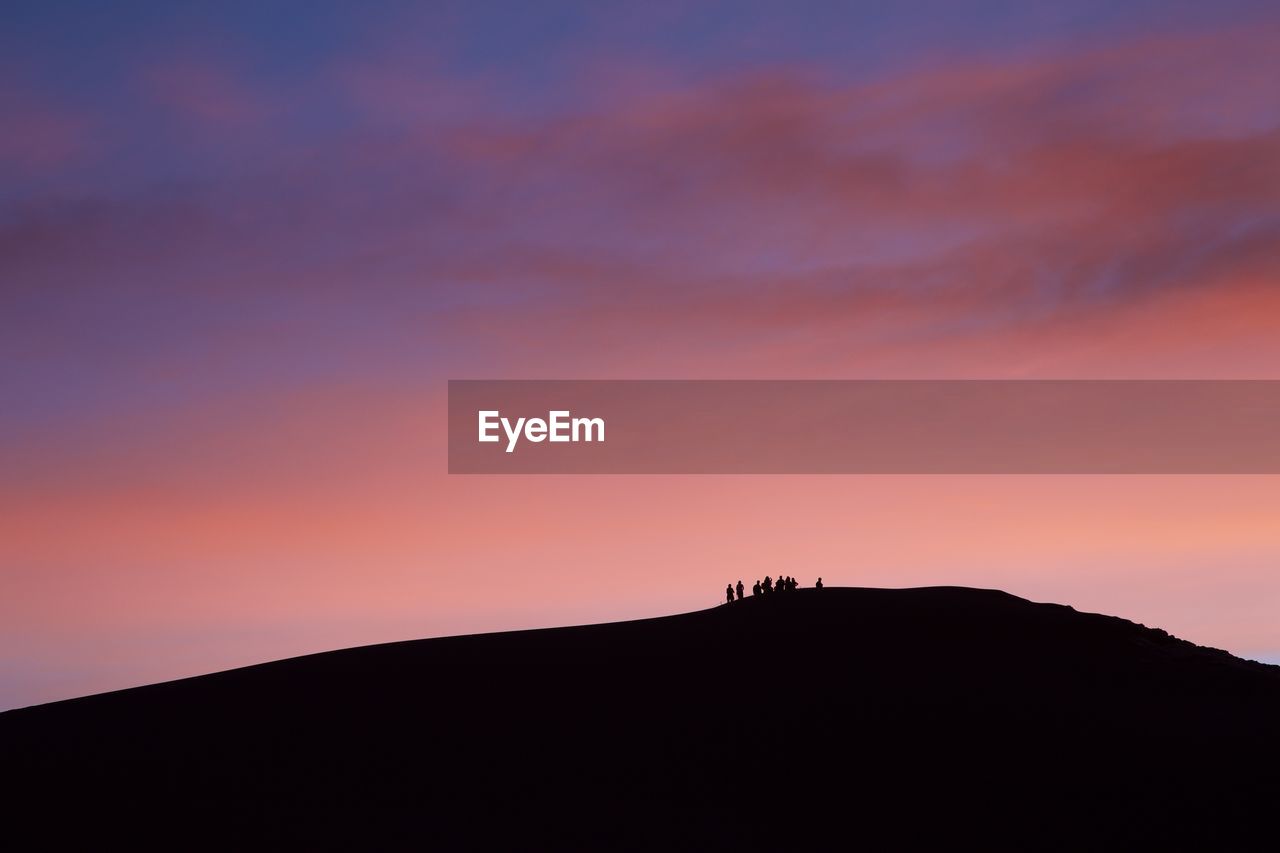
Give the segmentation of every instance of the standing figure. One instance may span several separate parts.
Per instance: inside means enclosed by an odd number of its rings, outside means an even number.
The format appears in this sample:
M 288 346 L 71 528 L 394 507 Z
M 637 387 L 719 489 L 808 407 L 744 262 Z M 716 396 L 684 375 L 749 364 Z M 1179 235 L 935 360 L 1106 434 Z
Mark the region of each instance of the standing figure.
M 753 586 L 752 592 L 753 596 L 759 596 L 762 592 L 762 588 L 761 583 L 758 579 Z
M 815 589 L 819 589 L 819 590 L 823 588 L 823 584 L 821 576 L 819 577 L 815 585 Z
M 763 582 L 762 587 L 763 592 L 767 594 L 773 591 L 772 584 L 772 580 L 770 576 L 766 576 Z
M 736 586 L 736 595 L 738 600 L 742 600 L 744 596 L 745 589 L 742 581 L 740 579 Z
M 734 600 L 734 591 L 732 585 L 726 585 L 726 597 L 727 603 L 732 603 Z

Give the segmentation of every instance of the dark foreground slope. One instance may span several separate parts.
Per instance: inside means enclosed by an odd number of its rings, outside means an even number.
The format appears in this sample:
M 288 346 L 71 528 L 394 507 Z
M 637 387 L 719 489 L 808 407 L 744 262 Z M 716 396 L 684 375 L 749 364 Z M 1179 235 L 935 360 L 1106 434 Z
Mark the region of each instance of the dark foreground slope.
M 1159 840 L 1212 849 L 1267 844 L 1280 792 L 1280 669 L 1246 662 L 1125 621 L 978 589 L 804 589 L 681 616 L 616 624 L 407 642 L 329 653 L 0 714 L 0 763 L 11 792 L 5 799 L 11 834 L 48 806 L 60 817 L 35 825 L 51 841 L 63 831 L 141 837 L 174 820 L 183 827 L 172 843 L 329 844 L 362 837 L 409 846 L 550 849 L 753 847 L 806 849 L 831 832 L 822 847 L 895 846 L 971 840 L 1023 848 L 1150 846 Z

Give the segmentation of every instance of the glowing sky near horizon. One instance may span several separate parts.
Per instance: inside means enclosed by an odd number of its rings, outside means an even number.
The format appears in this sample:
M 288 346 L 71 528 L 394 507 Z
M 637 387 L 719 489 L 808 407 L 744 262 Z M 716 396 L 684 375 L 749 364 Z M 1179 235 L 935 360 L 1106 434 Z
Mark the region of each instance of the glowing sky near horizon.
M 1280 661 L 1280 477 L 447 477 L 443 401 L 448 378 L 1280 378 L 1280 13 L 1272 3 L 830 3 L 42 4 L 7 5 L 0 47 L 0 709 L 330 648 L 411 637 L 638 617 L 714 605 L 727 582 L 782 572 L 835 585 L 972 584 L 1124 616 L 1239 654 Z

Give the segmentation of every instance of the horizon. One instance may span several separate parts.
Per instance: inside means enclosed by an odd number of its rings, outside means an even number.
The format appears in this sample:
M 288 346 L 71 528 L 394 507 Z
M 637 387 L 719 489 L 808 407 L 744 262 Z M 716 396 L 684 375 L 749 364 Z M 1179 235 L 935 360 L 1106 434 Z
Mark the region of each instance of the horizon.
M 407 639 L 610 622 L 703 608 L 731 574 L 778 575 L 853 587 L 969 586 L 1121 617 L 1245 658 L 1280 665 L 1280 477 L 1259 475 L 716 475 L 468 476 L 447 474 L 446 381 L 459 379 L 1280 379 L 1280 51 L 1280 9 L 1265 2 L 1010 3 L 782 4 L 443 3 L 352 8 L 333 3 L 48 5 L 17 2 L 0 42 L 0 564 L 0 711 L 328 650 Z
M 105 695 L 122 691 L 231 672 L 242 669 L 339 652 L 440 639 L 452 639 L 564 629 L 601 627 L 627 623 L 652 621 L 711 612 L 722 606 L 733 606 L 724 600 L 718 600 L 710 605 L 680 612 L 644 615 L 622 620 L 511 628 L 492 631 L 394 639 L 354 646 L 312 650 L 288 657 L 252 662 L 224 669 L 189 674 L 163 681 L 124 685 L 100 692 L 49 700 L 55 702 Z M 1005 590 L 947 585 L 914 587 L 860 587 L 831 585 L 824 582 L 823 590 L 908 592 L 922 590 L 955 590 L 1009 593 Z M 25 706 L 0 707 L 0 713 L 10 710 L 38 707 L 49 702 L 43 702 Z M 1242 658 L 1254 662 L 1280 667 L 1280 658 L 1273 660 Z M 733 602 L 762 597 L 748 589 L 743 598 Z M 818 591 L 814 586 L 799 584 L 796 590 Z M 1048 603 L 1068 605 L 1064 602 L 1038 602 L 1016 596 L 1021 600 L 1034 604 Z M 1206 648 L 1192 639 L 1171 634 L 1176 639 L 1188 641 L 1200 647 Z M 1115 614 L 1095 614 L 1072 607 L 1077 612 L 1086 615 L 1104 615 L 1125 617 Z M 1141 626 L 1155 629 L 1161 626 Z

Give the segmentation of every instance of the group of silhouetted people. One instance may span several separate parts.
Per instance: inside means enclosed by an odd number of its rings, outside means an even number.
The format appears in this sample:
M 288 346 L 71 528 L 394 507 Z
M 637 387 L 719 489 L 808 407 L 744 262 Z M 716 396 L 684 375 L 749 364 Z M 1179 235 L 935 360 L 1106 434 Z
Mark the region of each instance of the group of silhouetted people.
M 800 585 L 792 576 L 780 577 L 775 581 L 767 575 L 762 582 L 757 580 L 752 588 L 752 596 L 767 595 L 776 592 L 787 592 L 796 590 Z M 735 599 L 740 600 L 744 598 L 745 590 L 743 583 L 740 579 L 735 587 L 731 584 L 726 586 L 726 601 L 731 604 Z M 820 576 L 815 584 L 815 589 L 822 589 L 823 585 L 822 579 Z

